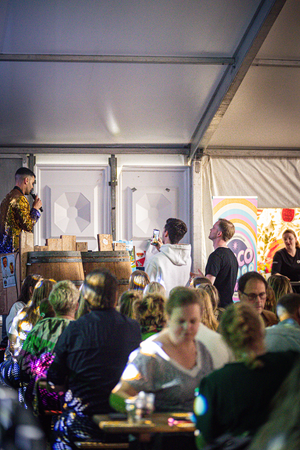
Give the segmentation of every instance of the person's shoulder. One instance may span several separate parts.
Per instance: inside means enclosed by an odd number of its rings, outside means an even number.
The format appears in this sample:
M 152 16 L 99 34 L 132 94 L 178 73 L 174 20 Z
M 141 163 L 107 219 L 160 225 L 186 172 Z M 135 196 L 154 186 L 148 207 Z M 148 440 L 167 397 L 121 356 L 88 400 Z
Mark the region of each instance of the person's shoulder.
M 290 369 L 296 361 L 298 361 L 300 357 L 299 352 L 292 350 L 288 350 L 286 351 L 280 351 L 272 352 L 268 351 L 263 355 L 261 357 L 267 364 L 274 365 L 278 367 Z
M 219 386 L 224 383 L 226 386 L 228 383 L 228 379 L 229 381 L 234 373 L 239 373 L 241 369 L 242 371 L 244 368 L 244 364 L 239 362 L 228 362 L 222 367 L 218 369 L 214 370 L 204 378 L 201 382 L 204 381 L 209 384 L 215 385 L 216 387 Z
M 212 359 L 211 351 L 209 350 L 205 344 L 205 342 L 203 342 L 198 338 L 196 337 L 195 341 L 199 351 L 202 356 L 207 357 Z
M 158 265 L 159 261 L 161 258 L 165 258 L 165 254 L 161 251 L 159 251 L 150 258 L 145 265 L 145 270 L 146 272 L 148 268 L 154 267 Z
M 236 259 L 236 257 L 233 251 L 228 247 L 221 247 L 223 246 L 219 247 L 214 251 L 221 257 L 232 258 Z
M 202 342 L 201 337 L 202 336 L 207 336 L 212 339 L 220 341 L 222 341 L 222 336 L 218 333 L 217 332 L 212 330 L 202 323 L 200 323 L 196 337 L 196 339 Z
M 212 260 L 219 259 L 220 259 L 221 255 L 221 253 L 219 250 L 218 252 L 219 248 L 220 247 L 216 248 L 212 253 L 211 252 L 208 258 L 208 262 Z
M 279 321 L 275 313 L 271 312 L 272 311 L 266 310 L 264 309 L 261 314 L 262 317 L 265 323 L 265 326 L 268 327 L 278 324 Z
M 287 253 L 285 248 L 282 248 L 278 250 L 275 253 L 274 258 L 286 255 Z
M 129 327 L 138 329 L 139 330 L 140 330 L 140 326 L 138 322 L 136 320 L 129 317 L 124 314 L 122 314 L 116 310 L 114 311 L 119 319 L 120 320 L 128 324 Z

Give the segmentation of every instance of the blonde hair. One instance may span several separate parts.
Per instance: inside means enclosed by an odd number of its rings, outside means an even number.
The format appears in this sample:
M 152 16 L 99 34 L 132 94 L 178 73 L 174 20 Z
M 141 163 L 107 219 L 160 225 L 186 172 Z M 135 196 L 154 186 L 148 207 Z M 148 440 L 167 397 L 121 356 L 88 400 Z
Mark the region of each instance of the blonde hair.
M 214 313 L 217 309 L 219 304 L 220 299 L 219 298 L 219 293 L 217 289 L 214 285 L 210 284 L 206 284 L 200 287 L 207 292 L 210 298 L 213 310 Z
M 31 300 L 28 303 L 23 309 L 20 316 L 20 320 L 17 326 L 17 330 L 19 334 L 23 332 L 24 328 L 26 328 L 26 324 L 30 324 L 33 326 L 37 323 L 40 317 L 40 311 L 39 307 L 42 300 L 47 299 L 53 287 L 56 283 L 56 281 L 52 279 L 46 279 L 40 278 L 40 279 L 35 286 Z
M 166 300 L 164 296 L 158 293 L 150 293 L 146 294 L 142 300 L 137 300 L 133 305 L 134 314 L 135 318 L 140 324 L 142 333 L 150 331 L 155 328 L 158 331 L 164 327 L 166 322 L 165 311 L 165 302 Z
M 222 233 L 223 240 L 226 242 L 230 240 L 233 236 L 235 233 L 235 227 L 233 223 L 228 220 L 224 218 L 220 218 L 218 221 L 218 227 L 219 229 Z
M 197 288 L 201 286 L 199 285 L 203 285 L 201 287 L 207 284 L 211 284 L 212 285 L 211 281 L 206 277 L 202 277 L 198 276 L 200 277 L 195 277 L 191 279 L 190 286 L 192 288 Z
M 146 285 L 150 283 L 150 279 L 148 275 L 145 271 L 140 270 L 136 270 L 130 275 L 129 282 L 129 290 L 141 290 L 143 291 Z
M 196 289 L 200 299 L 201 323 L 208 327 L 209 328 L 214 331 L 217 331 L 219 324 L 214 315 L 213 309 L 210 297 L 208 293 L 204 288 L 205 287 L 200 287 Z
M 74 284 L 74 283 L 68 280 L 64 280 L 57 283 L 53 288 L 49 296 L 49 301 L 58 316 L 67 314 L 74 311 L 75 313 L 79 300 L 79 295 L 80 295 L 79 291 Z
M 152 293 L 158 293 L 166 297 L 166 290 L 164 286 L 161 283 L 153 281 L 148 284 L 147 285 L 144 289 L 144 295 Z
M 254 349 L 263 337 L 264 326 L 261 318 L 254 306 L 246 302 L 239 302 L 228 306 L 222 315 L 220 329 L 221 327 L 221 334 L 228 345 L 233 351 L 237 359 L 244 361 L 246 365 L 252 368 L 258 367 L 262 365 L 261 362 L 256 359 L 257 355 Z
M 273 288 L 269 285 L 268 285 L 266 290 L 267 298 L 266 296 L 266 301 L 264 309 L 272 312 L 276 314 L 276 299 L 275 294 Z
M 285 276 L 279 275 L 271 275 L 268 280 L 268 285 L 272 287 L 273 291 L 274 291 L 276 304 L 277 304 L 280 298 L 284 295 L 291 293 L 293 293 L 293 290 L 290 281 Z
M 138 290 L 129 290 L 124 292 L 123 292 L 121 296 L 119 298 L 118 305 L 118 309 L 120 313 L 125 315 L 131 318 L 135 318 L 135 314 L 133 308 L 133 303 L 136 301 L 142 300 L 142 291 Z

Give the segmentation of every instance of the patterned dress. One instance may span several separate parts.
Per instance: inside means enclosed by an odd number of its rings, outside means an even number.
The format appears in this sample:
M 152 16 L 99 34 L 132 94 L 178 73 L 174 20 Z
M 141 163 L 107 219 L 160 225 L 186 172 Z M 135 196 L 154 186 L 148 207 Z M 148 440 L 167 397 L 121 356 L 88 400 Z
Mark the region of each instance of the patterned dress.
M 36 383 L 41 378 L 46 378 L 48 369 L 54 358 L 53 352 L 57 341 L 63 331 L 70 323 L 69 319 L 54 317 L 41 319 L 32 329 L 28 334 L 18 357 L 22 381 L 28 384 L 26 392 L 26 401 L 32 405 L 35 413 L 41 413 L 41 409 L 59 409 L 60 405 L 58 397 L 54 392 L 50 394 L 45 390 L 36 391 Z M 37 392 L 40 398 L 36 398 L 32 392 Z
M 40 216 L 40 212 L 34 208 L 30 209 L 29 203 L 19 187 L 15 186 L 13 190 L 6 195 L 0 206 L 0 253 L 10 253 L 19 249 L 19 234 L 23 231 L 32 232 L 34 226 Z

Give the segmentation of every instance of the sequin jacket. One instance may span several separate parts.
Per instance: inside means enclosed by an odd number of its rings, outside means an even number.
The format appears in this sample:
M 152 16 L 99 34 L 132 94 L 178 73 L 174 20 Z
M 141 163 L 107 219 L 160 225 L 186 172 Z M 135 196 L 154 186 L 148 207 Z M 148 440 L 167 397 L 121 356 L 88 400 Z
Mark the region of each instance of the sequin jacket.
M 2 202 L 0 208 L 0 253 L 9 253 L 13 251 L 17 251 L 19 247 L 19 235 L 22 230 L 25 231 L 32 232 L 34 226 L 40 216 L 40 212 L 33 208 L 30 211 L 30 206 L 28 201 L 25 196 L 19 188 L 15 186 L 13 190 L 9 193 L 6 196 Z

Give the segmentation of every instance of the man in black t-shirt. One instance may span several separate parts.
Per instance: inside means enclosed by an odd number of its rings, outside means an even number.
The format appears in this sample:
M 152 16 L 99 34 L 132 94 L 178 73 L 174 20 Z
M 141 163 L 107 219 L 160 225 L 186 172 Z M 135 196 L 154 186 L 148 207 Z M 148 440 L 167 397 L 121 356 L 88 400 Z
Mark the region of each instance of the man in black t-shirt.
M 235 232 L 234 224 L 226 219 L 220 218 L 213 226 L 210 231 L 209 238 L 212 240 L 214 248 L 214 252 L 209 256 L 205 271 L 205 275 L 215 286 L 218 290 L 220 298 L 220 302 L 219 306 L 224 308 L 225 307 L 232 303 L 232 298 L 237 278 L 238 268 L 238 262 L 233 252 L 227 247 L 227 243 L 233 236 Z

